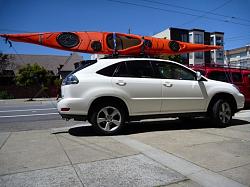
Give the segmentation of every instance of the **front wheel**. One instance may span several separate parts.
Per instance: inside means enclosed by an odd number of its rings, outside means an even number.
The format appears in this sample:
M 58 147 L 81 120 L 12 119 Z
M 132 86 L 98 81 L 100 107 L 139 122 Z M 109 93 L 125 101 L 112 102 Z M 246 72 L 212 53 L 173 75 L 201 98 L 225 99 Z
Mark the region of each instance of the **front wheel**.
M 125 117 L 125 113 L 121 106 L 118 106 L 120 105 L 114 103 L 110 104 L 106 103 L 103 103 L 96 106 L 93 111 L 90 118 L 90 122 L 91 122 L 94 128 L 99 134 L 108 135 L 113 135 L 118 133 L 124 125 Z
M 219 99 L 219 100 L 215 102 L 212 108 L 212 112 L 211 116 L 214 123 L 215 122 L 217 126 L 221 127 L 225 127 L 229 125 L 231 122 L 233 113 L 232 110 L 231 106 L 229 102 L 225 100 Z

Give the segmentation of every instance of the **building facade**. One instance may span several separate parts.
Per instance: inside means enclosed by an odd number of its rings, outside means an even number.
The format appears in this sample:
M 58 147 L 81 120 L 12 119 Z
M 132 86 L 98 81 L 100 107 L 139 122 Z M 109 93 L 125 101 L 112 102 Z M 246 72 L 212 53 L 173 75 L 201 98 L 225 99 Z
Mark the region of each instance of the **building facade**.
M 214 50 L 206 52 L 195 52 L 181 55 L 184 63 L 188 65 L 202 65 L 214 63 L 223 65 L 224 64 L 223 55 L 224 48 L 223 47 L 224 33 L 222 32 L 215 32 L 211 33 L 204 30 L 198 29 L 191 29 L 191 30 L 179 28 L 169 28 L 159 33 L 154 35 L 154 37 L 163 38 L 167 38 L 171 40 L 175 40 L 180 41 L 193 43 L 211 45 L 218 45 L 222 46 L 222 49 L 218 50 Z
M 239 48 L 228 50 L 225 51 L 225 63 L 231 66 L 233 66 L 243 68 L 250 68 L 250 45 L 247 45 L 247 46 Z

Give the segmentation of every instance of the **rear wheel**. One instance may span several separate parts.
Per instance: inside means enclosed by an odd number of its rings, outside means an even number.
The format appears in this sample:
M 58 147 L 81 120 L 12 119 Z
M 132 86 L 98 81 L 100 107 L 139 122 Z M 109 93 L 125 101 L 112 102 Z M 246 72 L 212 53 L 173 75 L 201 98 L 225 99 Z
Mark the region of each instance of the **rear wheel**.
M 121 130 L 124 125 L 125 117 L 125 113 L 122 107 L 118 104 L 112 103 L 113 104 L 103 103 L 98 105 L 94 108 L 90 118 L 90 122 L 91 122 L 95 130 L 99 133 L 105 135 L 112 135 L 117 134 Z
M 216 101 L 212 107 L 212 112 L 211 116 L 214 123 L 215 122 L 217 126 L 221 127 L 225 127 L 229 125 L 231 123 L 233 112 L 232 113 L 232 108 L 230 104 L 227 100 L 220 99 Z

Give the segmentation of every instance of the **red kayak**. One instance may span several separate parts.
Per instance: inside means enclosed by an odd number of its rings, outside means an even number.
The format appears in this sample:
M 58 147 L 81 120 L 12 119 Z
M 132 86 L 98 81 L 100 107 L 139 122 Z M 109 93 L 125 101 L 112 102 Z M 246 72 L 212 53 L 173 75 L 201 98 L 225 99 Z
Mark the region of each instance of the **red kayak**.
M 45 33 L 35 33 L 13 34 L 0 34 L 0 36 L 13 41 L 31 43 L 49 47 L 63 50 L 79 52 L 87 53 L 106 54 L 131 55 L 137 55 L 144 54 L 148 55 L 173 54 L 177 54 L 193 52 L 202 51 L 207 51 L 221 48 L 218 46 L 189 43 L 165 39 L 152 37 L 147 36 L 143 37 L 139 35 L 118 33 L 106 32 L 47 32 Z

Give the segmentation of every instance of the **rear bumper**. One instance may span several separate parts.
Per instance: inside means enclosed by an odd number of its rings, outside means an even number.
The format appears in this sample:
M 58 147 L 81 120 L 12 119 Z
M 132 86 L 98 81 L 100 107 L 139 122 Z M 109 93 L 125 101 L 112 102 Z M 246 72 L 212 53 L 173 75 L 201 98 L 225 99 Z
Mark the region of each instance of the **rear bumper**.
M 67 120 L 74 119 L 76 121 L 86 121 L 87 120 L 87 116 L 85 115 L 78 115 L 64 114 L 59 113 L 63 119 Z
M 85 99 L 79 98 L 64 98 L 60 100 L 59 100 L 57 104 L 57 108 L 60 115 L 64 118 L 69 119 L 74 118 L 78 118 L 78 116 L 87 116 L 88 110 L 88 104 Z

